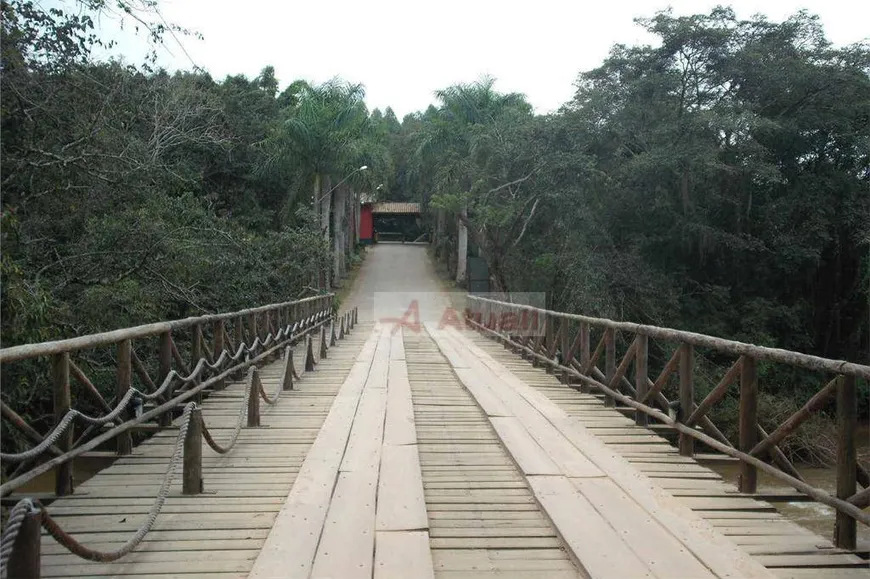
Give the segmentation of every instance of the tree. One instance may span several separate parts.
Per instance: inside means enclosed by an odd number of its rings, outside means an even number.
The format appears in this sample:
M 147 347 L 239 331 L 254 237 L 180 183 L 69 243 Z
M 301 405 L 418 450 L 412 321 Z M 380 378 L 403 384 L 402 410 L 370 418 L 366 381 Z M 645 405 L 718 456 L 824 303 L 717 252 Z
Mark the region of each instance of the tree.
M 277 82 L 269 66 L 255 80 L 237 76 L 218 82 L 202 71 L 176 73 L 93 59 L 93 21 L 107 5 L 99 0 L 46 8 L 36 2 L 3 2 L 2 49 L 3 90 L 0 96 L 2 185 L 0 285 L 0 315 L 3 346 L 63 338 L 191 315 L 239 309 L 306 296 L 310 279 L 328 264 L 329 251 L 309 210 L 295 211 L 290 219 L 278 220 L 287 187 L 281 167 L 265 172 L 265 150 L 258 146 L 278 120 Z M 2 399 L 41 431 L 50 426 L 51 393 L 38 365 L 4 364 L 2 368 Z M 108 400 L 114 391 L 114 362 L 107 353 L 79 362 Z M 145 27 L 155 17 L 153 33 L 177 29 L 159 21 L 159 13 L 136 14 Z M 4 451 L 22 443 L 3 421 L 1 435 Z M 122 2 L 111 6 L 133 10 L 133 4 Z M 82 401 L 81 410 L 100 412 Z M 154 7 L 149 1 L 135 6 Z
M 517 93 L 501 94 L 494 90 L 494 79 L 486 77 L 474 83 L 455 85 L 435 93 L 442 103 L 433 120 L 426 125 L 417 152 L 433 168 L 437 166 L 435 188 L 437 196 L 434 206 L 457 215 L 457 240 L 456 281 L 465 283 L 469 232 L 475 245 L 487 258 L 499 285 L 507 285 L 499 268 L 508 242 L 497 230 L 506 227 L 512 230 L 522 221 L 522 215 L 531 220 L 536 209 L 536 199 L 520 198 L 521 184 L 532 175 L 519 176 L 528 165 L 509 157 L 508 150 L 517 151 L 518 138 L 532 118 L 530 105 Z
M 285 117 L 275 128 L 267 142 L 270 153 L 268 164 L 295 168 L 301 181 L 311 183 L 314 212 L 319 215 L 322 234 L 325 241 L 333 243 L 333 267 L 321 276 L 321 286 L 330 286 L 330 273 L 337 284 L 345 271 L 350 236 L 346 232 L 352 219 L 348 218 L 351 195 L 346 187 L 332 186 L 344 182 L 357 187 L 365 185 L 368 181 L 367 175 L 357 170 L 362 166 L 373 167 L 373 171 L 382 174 L 391 170 L 391 165 L 363 101 L 364 93 L 362 86 L 346 83 L 338 79 L 317 86 L 301 85 L 297 105 L 281 110 Z M 296 201 L 294 189 L 286 203 L 290 207 Z

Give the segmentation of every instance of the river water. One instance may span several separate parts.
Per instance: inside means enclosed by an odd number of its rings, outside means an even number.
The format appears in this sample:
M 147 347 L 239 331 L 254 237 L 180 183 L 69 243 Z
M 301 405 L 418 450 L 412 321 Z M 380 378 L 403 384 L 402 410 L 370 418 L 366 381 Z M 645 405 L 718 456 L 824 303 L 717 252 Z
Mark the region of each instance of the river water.
M 804 502 L 777 502 L 773 505 L 785 516 L 821 536 L 832 540 L 835 516 L 835 511 L 831 507 L 812 501 Z M 812 467 L 804 465 L 796 465 L 797 469 L 808 484 L 820 488 L 833 495 L 836 491 L 836 474 L 834 469 Z M 795 492 L 793 488 L 772 477 L 759 471 L 758 476 L 758 492 L 791 494 Z M 721 475 L 736 488 L 739 470 L 738 463 L 715 463 L 707 466 Z M 866 426 L 859 430 L 859 446 L 858 450 L 859 460 L 865 466 L 870 464 L 870 432 Z M 858 522 L 857 529 L 859 548 L 865 550 L 870 549 L 870 528 Z M 870 511 L 869 507 L 864 511 Z

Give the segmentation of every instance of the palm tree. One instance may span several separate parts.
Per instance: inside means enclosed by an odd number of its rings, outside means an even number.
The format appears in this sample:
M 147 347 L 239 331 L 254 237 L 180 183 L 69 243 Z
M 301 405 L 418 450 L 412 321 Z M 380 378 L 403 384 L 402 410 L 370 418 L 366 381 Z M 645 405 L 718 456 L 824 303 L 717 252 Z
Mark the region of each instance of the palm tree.
M 295 167 L 311 186 L 313 207 L 318 218 L 322 234 L 327 243 L 335 236 L 337 248 L 342 237 L 338 231 L 330 233 L 330 218 L 333 197 L 337 194 L 332 189 L 332 177 L 346 175 L 358 157 L 359 143 L 364 137 L 368 123 L 368 113 L 363 99 L 365 94 L 362 85 L 346 83 L 337 78 L 321 85 L 313 86 L 305 84 L 298 86 L 297 101 L 285 109 L 286 118 L 277 128 L 270 140 L 271 155 L 269 161 Z M 321 274 L 321 287 L 330 287 L 329 270 Z M 286 203 L 287 210 L 295 203 L 295 191 L 290 191 Z M 343 252 L 336 251 L 333 257 L 334 264 L 343 261 Z M 330 268 L 340 273 L 341 265 Z M 344 206 L 342 191 L 339 195 Z
M 477 175 L 476 162 L 480 156 L 485 155 L 492 139 L 498 137 L 497 124 L 508 115 L 531 115 L 531 107 L 521 93 L 500 93 L 494 90 L 494 78 L 486 76 L 475 82 L 450 86 L 435 93 L 442 105 L 436 112 L 426 112 L 431 118 L 421 137 L 417 155 L 421 164 L 435 171 L 435 190 L 443 196 L 448 196 L 458 201 L 456 272 L 456 282 L 465 283 L 468 240 L 468 208 L 467 199 Z M 443 208 L 439 210 L 435 239 L 441 239 L 444 234 Z

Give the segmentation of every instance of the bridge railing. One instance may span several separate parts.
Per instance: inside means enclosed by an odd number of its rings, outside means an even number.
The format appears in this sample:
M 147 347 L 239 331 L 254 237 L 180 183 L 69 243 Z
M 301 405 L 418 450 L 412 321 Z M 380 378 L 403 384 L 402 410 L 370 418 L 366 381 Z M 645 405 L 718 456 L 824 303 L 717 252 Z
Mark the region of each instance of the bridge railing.
M 270 305 L 229 313 L 202 316 L 145 325 L 62 340 L 0 349 L 0 362 L 3 366 L 32 359 L 47 366 L 53 397 L 53 427 L 43 435 L 4 402 L 0 406 L 4 421 L 25 436 L 34 446 L 22 452 L 0 454 L 0 460 L 19 464 L 0 487 L 0 496 L 4 496 L 51 469 L 55 469 L 55 495 L 62 496 L 73 493 L 73 462 L 76 457 L 114 438 L 117 455 L 125 455 L 132 451 L 132 432 L 167 428 L 183 402 L 195 398 L 200 401 L 203 389 L 222 386 L 223 379 L 217 380 L 213 377 L 231 368 L 236 372 L 242 371 L 250 358 L 265 350 L 301 337 L 331 318 L 333 294 L 325 294 L 300 300 Z M 114 364 L 114 397 L 111 405 L 82 368 L 94 359 L 102 360 L 102 369 Z M 79 384 L 91 407 L 95 406 L 105 413 L 94 418 L 74 408 L 71 387 L 73 380 Z M 75 424 L 86 426 L 76 437 Z M 142 425 L 152 419 L 157 421 L 157 425 Z M 53 456 L 48 462 L 40 460 L 47 455 Z M 82 358 L 82 367 L 75 362 Z
M 213 451 L 223 455 L 234 449 L 246 417 L 248 427 L 260 426 L 260 400 L 275 405 L 283 391 L 293 389 L 293 380 L 299 378 L 294 365 L 291 345 L 305 337 L 307 344 L 304 364 L 306 371 L 313 370 L 317 360 L 311 335 L 320 330 L 319 358 L 326 358 L 328 348 L 348 333 L 356 321 L 356 309 L 337 318 L 333 311 L 333 294 L 235 312 L 143 326 L 55 342 L 0 349 L 0 362 L 5 363 L 50 356 L 53 381 L 56 425 L 42 436 L 12 409 L 4 405 L 2 415 L 36 444 L 24 452 L 0 454 L 3 461 L 20 465 L 0 488 L 3 497 L 42 474 L 55 468 L 57 496 L 72 493 L 72 467 L 74 459 L 99 446 L 113 441 L 118 457 L 132 452 L 131 432 L 148 420 L 158 420 L 153 431 L 169 427 L 178 413 L 176 442 L 165 475 L 145 521 L 123 546 L 111 552 L 94 551 L 67 534 L 36 501 L 26 498 L 17 502 L 5 523 L 0 544 L 0 572 L 19 576 L 38 576 L 40 533 L 42 527 L 73 554 L 92 561 L 107 562 L 118 560 L 133 551 L 150 531 L 165 502 L 179 464 L 183 462 L 182 493 L 191 495 L 203 492 L 202 453 L 203 439 Z M 234 428 L 226 441 L 219 442 L 210 434 L 200 406 L 204 393 L 222 388 L 226 379 L 239 376 L 247 370 L 245 392 Z M 117 389 L 114 407 L 110 406 L 70 356 L 108 345 L 116 350 Z M 86 392 L 100 401 L 107 414 L 93 418 L 71 407 L 70 374 L 86 386 Z M 147 372 L 147 362 L 140 359 L 133 341 L 157 337 L 160 377 L 153 381 Z M 281 378 L 272 394 L 266 393 L 256 367 L 283 353 L 284 363 Z M 188 367 L 176 344 L 182 332 L 188 333 L 191 362 Z M 129 412 L 141 399 L 154 401 L 152 409 Z M 75 441 L 72 434 L 77 421 L 87 426 Z M 133 388 L 134 368 L 140 380 L 140 388 Z M 208 336 L 203 329 L 209 323 L 212 335 Z
M 755 494 L 759 469 L 817 501 L 836 509 L 834 541 L 838 547 L 856 549 L 856 521 L 870 526 L 870 513 L 862 510 L 870 504 L 870 474 L 857 460 L 857 379 L 870 380 L 870 366 L 822 358 L 791 351 L 759 346 L 690 332 L 560 312 L 469 295 L 465 320 L 472 326 L 551 371 L 559 370 L 563 383 L 577 383 L 581 391 L 595 390 L 603 393 L 606 406 L 614 406 L 617 401 L 633 409 L 637 425 L 646 425 L 651 417 L 679 432 L 679 453 L 693 457 L 695 440 L 740 461 L 739 491 Z M 836 465 L 836 496 L 808 484 L 780 448 L 781 443 L 809 418 L 831 402 L 835 398 L 837 438 Z M 825 384 L 801 408 L 768 433 L 759 424 L 758 362 L 782 364 L 814 371 L 825 376 Z M 700 402 L 695 399 L 696 349 L 732 364 L 715 386 Z M 732 443 L 708 417 L 711 408 L 723 399 L 731 387 L 738 390 L 739 413 L 736 444 Z M 649 371 L 651 340 L 665 362 L 658 374 Z M 671 382 L 675 382 L 676 400 L 669 400 L 664 393 Z M 629 367 L 633 367 L 634 381 L 630 380 Z

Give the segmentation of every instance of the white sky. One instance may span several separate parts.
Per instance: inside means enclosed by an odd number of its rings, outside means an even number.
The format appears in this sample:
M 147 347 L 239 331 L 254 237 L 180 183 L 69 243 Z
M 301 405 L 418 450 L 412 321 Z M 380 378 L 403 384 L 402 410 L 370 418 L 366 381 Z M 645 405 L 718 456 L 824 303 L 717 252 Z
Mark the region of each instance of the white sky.
M 596 4 L 575 1 L 537 0 L 531 1 L 447 0 L 424 4 L 413 0 L 324 1 L 212 0 L 162 0 L 161 9 L 166 20 L 199 31 L 205 38 L 201 41 L 191 37 L 181 39 L 192 60 L 219 79 L 231 73 L 255 77 L 265 65 L 273 65 L 282 88 L 298 78 L 320 83 L 335 76 L 365 84 L 369 108 L 392 106 L 400 120 L 404 114 L 425 108 L 434 101 L 433 91 L 456 83 L 472 81 L 487 73 L 497 78 L 497 90 L 525 93 L 538 112 L 552 111 L 571 98 L 577 73 L 599 65 L 614 43 L 648 43 L 652 40 L 632 21 L 635 16 L 649 16 L 670 5 L 678 15 L 706 12 L 720 2 L 701 0 L 613 0 Z M 820 16 L 829 39 L 839 46 L 866 39 L 870 33 L 870 2 L 834 0 L 770 0 L 765 3 L 739 0 L 730 3 L 742 19 L 759 12 L 778 22 L 803 7 Z M 167 52 L 163 51 L 160 63 L 168 69 L 190 68 L 190 61 L 170 38 Z M 118 49 L 132 62 L 139 61 L 145 43 L 125 34 Z

